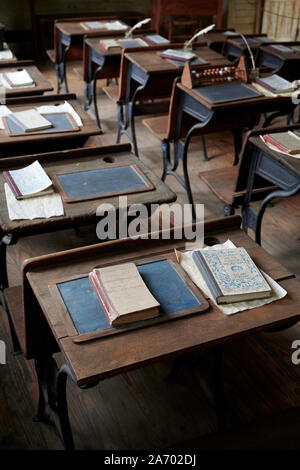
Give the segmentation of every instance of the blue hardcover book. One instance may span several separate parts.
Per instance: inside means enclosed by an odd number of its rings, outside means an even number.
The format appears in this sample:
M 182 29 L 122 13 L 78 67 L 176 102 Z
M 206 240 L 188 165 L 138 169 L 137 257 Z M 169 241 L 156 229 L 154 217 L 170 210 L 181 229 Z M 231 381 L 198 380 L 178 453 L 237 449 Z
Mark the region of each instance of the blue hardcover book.
M 244 248 L 229 248 L 227 249 L 210 249 L 198 250 L 193 253 L 193 259 L 211 292 L 213 298 L 217 304 L 238 302 L 269 297 L 271 296 L 272 290 L 268 283 L 247 252 Z

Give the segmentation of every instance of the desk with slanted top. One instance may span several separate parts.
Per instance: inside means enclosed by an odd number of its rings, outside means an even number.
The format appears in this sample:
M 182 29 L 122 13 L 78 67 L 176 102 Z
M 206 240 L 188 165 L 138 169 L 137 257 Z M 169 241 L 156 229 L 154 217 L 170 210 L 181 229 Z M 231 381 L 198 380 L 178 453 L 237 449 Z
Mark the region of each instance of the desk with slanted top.
M 68 88 L 66 72 L 66 62 L 69 52 L 72 47 L 80 47 L 79 57 L 82 57 L 82 47 L 84 36 L 89 35 L 89 33 L 94 34 L 97 32 L 99 37 L 107 37 L 113 35 L 111 34 L 122 35 L 130 27 L 114 16 L 109 16 L 103 17 L 103 16 L 96 19 L 95 17 L 79 18 L 74 18 L 55 21 L 54 30 L 54 60 L 56 68 L 57 78 L 57 90 L 58 94 L 64 84 L 66 92 L 69 92 Z M 87 21 L 97 21 L 109 21 L 118 20 L 124 27 L 124 29 L 116 30 L 112 31 L 107 29 L 92 29 L 89 31 L 80 24 Z
M 181 356 L 208 348 L 214 352 L 214 395 L 219 427 L 225 424 L 224 395 L 221 370 L 222 346 L 226 343 L 235 339 L 255 332 L 287 327 L 300 319 L 300 294 L 299 283 L 290 272 L 268 254 L 239 229 L 240 217 L 235 216 L 205 222 L 205 237 L 209 238 L 214 237 L 214 243 L 222 243 L 229 238 L 237 246 L 243 246 L 254 260 L 256 264 L 284 287 L 288 293 L 286 297 L 271 304 L 234 315 L 226 316 L 209 300 L 210 309 L 171 321 L 92 340 L 77 342 L 78 334 L 70 320 L 69 314 L 54 302 L 49 286 L 53 282 L 58 282 L 90 272 L 95 266 L 101 266 L 129 261 L 140 261 L 155 257 L 175 256 L 171 253 L 174 248 L 184 249 L 183 240 L 124 240 L 105 243 L 28 260 L 23 267 L 24 314 L 16 301 L 11 300 L 12 316 L 19 319 L 19 323 L 22 327 L 20 333 L 27 358 L 35 358 L 39 382 L 40 396 L 38 411 L 38 419 L 44 420 L 46 404 L 56 417 L 65 448 L 72 449 L 74 445 L 68 414 L 66 391 L 67 377 L 83 389 L 97 385 L 100 381 L 167 358 Z M 52 355 L 57 349 L 63 353 L 64 364 L 58 369 Z
M 117 144 L 121 135 L 126 134 L 130 139 L 134 148 L 135 154 L 138 155 L 138 149 L 135 131 L 135 116 L 149 114 L 164 114 L 168 112 L 169 102 L 165 100 L 171 97 L 173 83 L 175 78 L 181 75 L 184 64 L 178 65 L 170 60 L 162 58 L 159 54 L 164 50 L 172 48 L 177 49 L 182 49 L 183 45 L 168 44 L 163 46 L 157 46 L 134 50 L 124 53 L 121 71 L 120 83 L 119 87 L 115 86 L 106 87 L 104 90 L 109 97 L 117 104 L 118 118 L 118 133 Z M 196 43 L 193 50 L 197 57 L 206 61 L 210 64 L 224 66 L 232 64 L 220 54 L 209 48 Z M 161 106 L 154 110 L 152 103 L 144 103 L 137 107 L 137 101 L 158 100 Z M 208 64 L 203 64 L 204 69 Z
M 11 72 L 16 72 L 22 70 L 26 70 L 34 82 L 36 86 L 25 87 L 5 88 L 5 93 L 6 99 L 12 97 L 24 96 L 33 95 L 41 95 L 48 91 L 53 91 L 53 87 L 50 83 L 39 70 L 31 61 L 17 61 L 8 66 L 7 64 L 4 66 L 0 60 L 0 74 Z
M 127 205 L 124 210 L 128 209 L 129 205 L 141 203 L 145 205 L 169 203 L 176 200 L 176 195 L 156 176 L 130 152 L 131 148 L 129 144 L 101 147 L 85 148 L 38 155 L 31 155 L 0 160 L 0 171 L 11 170 L 24 167 L 38 159 L 40 163 L 52 180 L 52 174 L 99 169 L 109 169 L 116 164 L 125 165 L 136 165 L 149 181 L 152 186 L 151 190 L 127 191 L 119 194 L 127 196 Z M 0 293 L 3 301 L 3 291 L 8 285 L 6 258 L 6 246 L 17 243 L 20 238 L 35 234 L 51 232 L 73 227 L 78 227 L 95 223 L 102 219 L 96 210 L 100 204 L 111 204 L 118 215 L 119 208 L 118 191 L 120 184 L 110 175 L 110 185 L 114 184 L 114 194 L 85 200 L 75 201 L 71 203 L 64 203 L 64 216 L 41 219 L 11 221 L 8 214 L 4 186 L 4 181 L 1 175 L 0 180 L 0 234 L 1 238 L 0 247 Z
M 44 105 L 58 105 L 66 101 L 73 107 L 81 119 L 83 125 L 77 130 L 65 132 L 38 133 L 25 135 L 20 135 L 10 136 L 7 130 L 0 130 L 1 157 L 9 157 L 18 155 L 22 155 L 60 150 L 71 148 L 81 147 L 87 140 L 91 136 L 99 134 L 99 129 L 95 122 L 79 106 L 75 94 L 65 94 L 61 95 L 52 95 L 20 97 L 11 97 L 6 100 L 6 104 L 11 111 L 15 112 Z
M 235 157 L 234 164 L 237 164 L 242 142 L 242 134 L 245 129 L 252 129 L 262 113 L 277 111 L 276 114 L 289 114 L 293 111 L 294 107 L 290 97 L 267 97 L 262 95 L 246 99 L 238 99 L 231 101 L 211 102 L 201 95 L 201 88 L 191 89 L 178 82 L 174 88 L 168 119 L 165 127 L 167 140 L 162 139 L 164 144 L 162 144 L 164 169 L 163 180 L 168 175 L 173 175 L 182 185 L 186 189 L 190 204 L 194 207 L 192 191 L 190 186 L 187 163 L 188 148 L 192 135 L 196 133 L 201 135 L 210 132 L 217 132 L 225 130 L 233 131 L 235 139 Z M 170 161 L 170 154 L 167 147 L 173 139 L 175 152 L 174 165 Z M 177 173 L 178 165 L 181 158 L 184 171 L 184 181 Z M 149 118 L 147 125 L 153 127 Z M 271 117 L 266 120 L 270 121 Z
M 273 73 L 279 74 L 279 75 L 287 80 L 292 81 L 300 78 L 300 72 L 299 74 L 300 64 L 300 41 L 296 42 L 280 42 L 280 45 L 283 45 L 287 47 L 294 46 L 299 46 L 299 51 L 293 50 L 289 52 L 276 51 L 270 47 L 266 46 L 262 46 L 258 49 L 257 58 L 257 63 L 258 67 L 266 66 L 272 69 Z M 276 45 L 274 43 L 274 48 Z
M 292 196 L 300 192 L 300 160 L 291 156 L 284 155 L 269 148 L 262 140 L 259 136 L 271 132 L 280 132 L 288 130 L 299 129 L 299 125 L 295 126 L 289 126 L 289 128 L 278 128 L 259 130 L 253 132 L 249 140 L 248 148 L 244 150 L 250 153 L 251 163 L 248 175 L 247 188 L 244 203 L 242 208 L 243 228 L 246 232 L 248 228 L 254 229 L 256 242 L 261 244 L 261 226 L 263 216 L 268 204 L 275 198 L 284 198 Z M 250 204 L 253 197 L 254 182 L 256 177 L 260 177 L 277 187 L 264 198 L 260 205 L 258 212 L 253 209 Z
M 83 68 L 84 90 L 84 103 L 85 109 L 88 109 L 93 99 L 95 112 L 98 125 L 100 127 L 100 122 L 97 103 L 96 85 L 97 79 L 109 79 L 119 77 L 120 71 L 122 48 L 116 48 L 106 49 L 101 45 L 98 33 L 94 33 L 84 38 L 83 51 Z M 133 34 L 133 39 L 144 35 L 153 33 L 153 30 L 148 30 L 142 31 L 138 28 L 138 33 Z M 124 33 L 121 35 L 113 35 L 104 39 L 119 39 L 124 38 Z

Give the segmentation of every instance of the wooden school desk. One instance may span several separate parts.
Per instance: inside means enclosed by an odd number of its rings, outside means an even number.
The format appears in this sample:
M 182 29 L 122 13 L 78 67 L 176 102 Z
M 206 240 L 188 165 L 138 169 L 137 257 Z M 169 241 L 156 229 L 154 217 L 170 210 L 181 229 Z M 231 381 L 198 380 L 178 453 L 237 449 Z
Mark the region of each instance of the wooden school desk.
M 9 66 L 3 66 L 0 60 L 0 74 L 11 72 L 15 72 L 21 70 L 26 70 L 32 79 L 35 83 L 35 87 L 25 87 L 5 88 L 5 93 L 6 99 L 12 97 L 24 96 L 35 95 L 41 95 L 48 91 L 53 91 L 53 87 L 50 83 L 33 63 L 29 61 L 19 61 Z
M 284 198 L 292 196 L 300 192 L 300 160 L 291 156 L 284 155 L 269 148 L 262 140 L 259 136 L 268 133 L 276 131 L 281 132 L 300 128 L 299 124 L 294 126 L 274 128 L 272 129 L 259 129 L 254 131 L 249 139 L 248 145 L 243 151 L 248 153 L 251 160 L 251 164 L 249 170 L 247 184 L 247 189 L 242 210 L 243 228 L 246 232 L 250 227 L 255 233 L 255 238 L 257 243 L 261 244 L 261 227 L 263 216 L 268 204 L 275 198 Z M 251 202 L 253 198 L 254 181 L 258 176 L 277 187 L 263 199 L 257 212 L 251 206 Z
M 126 195 L 128 199 L 128 205 L 141 203 L 147 205 L 169 203 L 176 200 L 176 196 L 168 187 L 131 153 L 131 148 L 129 144 L 100 147 L 96 147 L 46 153 L 39 155 L 30 155 L 0 160 L 0 172 L 25 167 L 37 159 L 50 177 L 55 173 L 73 172 L 81 170 L 98 169 L 110 169 L 117 165 L 135 165 L 145 176 L 152 186 L 151 190 L 128 191 L 119 195 Z M 112 204 L 118 214 L 118 196 L 113 194 L 109 196 L 77 201 L 68 203 L 64 202 L 65 215 L 61 216 L 41 219 L 11 221 L 9 218 L 4 189 L 4 181 L 1 175 L 0 180 L 0 292 L 3 302 L 3 291 L 8 285 L 6 258 L 6 246 L 16 244 L 20 238 L 35 234 L 44 233 L 91 224 L 100 220 L 100 216 L 97 216 L 96 211 L 100 204 Z M 120 185 L 114 190 L 118 193 Z
M 84 36 L 97 32 L 100 37 L 107 37 L 113 34 L 122 35 L 130 27 L 115 17 L 108 16 L 104 17 L 103 16 L 96 19 L 100 21 L 112 21 L 119 20 L 126 28 L 120 30 L 110 31 L 106 29 L 97 29 L 99 30 L 91 29 L 90 31 L 84 28 L 80 23 L 87 21 L 95 21 L 96 17 L 78 18 L 74 18 L 55 21 L 54 30 L 54 55 L 53 59 L 56 67 L 57 81 L 57 90 L 58 94 L 64 84 L 66 92 L 69 92 L 66 71 L 66 63 L 67 57 L 71 48 L 78 46 L 82 49 L 83 40 Z M 82 55 L 82 51 L 81 49 L 79 56 L 81 59 Z
M 222 52 L 224 56 L 233 61 L 234 63 L 238 61 L 243 54 L 249 56 L 249 52 L 247 47 L 244 41 L 240 35 L 233 37 L 228 37 L 224 43 Z M 273 43 L 274 39 L 268 38 L 266 34 L 257 35 L 255 34 L 247 34 L 245 36 L 251 50 L 254 56 L 255 57 L 259 48 L 260 47 L 265 44 Z
M 100 39 L 98 33 L 96 33 L 85 36 L 83 46 L 83 68 L 84 90 L 84 106 L 86 111 L 88 109 L 93 99 L 94 99 L 94 105 L 97 121 L 100 124 L 96 99 L 96 83 L 97 79 L 109 79 L 119 77 L 120 73 L 121 55 L 122 49 L 111 48 L 107 50 L 100 44 Z M 147 34 L 152 34 L 154 30 L 143 30 L 137 29 L 138 33 L 134 34 L 132 39 L 140 37 Z M 124 38 L 125 34 L 113 35 L 104 39 L 119 39 Z
M 184 249 L 184 240 L 123 240 L 104 243 L 27 260 L 23 266 L 23 279 L 24 311 L 15 292 L 13 300 L 8 288 L 7 294 L 11 299 L 11 313 L 21 327 L 19 331 L 26 357 L 35 358 L 39 384 L 40 394 L 37 417 L 41 420 L 45 419 L 45 408 L 47 404 L 54 414 L 66 449 L 72 449 L 74 445 L 68 414 L 66 388 L 67 378 L 83 389 L 93 387 L 103 380 L 152 363 L 211 348 L 214 354 L 214 394 L 219 428 L 225 425 L 225 399 L 222 378 L 222 347 L 228 342 L 255 332 L 289 327 L 300 319 L 300 285 L 290 272 L 239 229 L 240 217 L 235 216 L 206 222 L 204 226 L 207 243 L 221 243 L 230 238 L 236 246 L 245 248 L 258 266 L 266 272 L 289 292 L 286 297 L 270 304 L 234 315 L 225 315 L 209 300 L 209 309 L 171 321 L 97 338 L 97 331 L 86 334 L 78 334 L 66 308 L 53 295 L 53 283 L 62 282 L 88 274 L 94 267 L 131 261 L 135 261 L 142 264 L 156 257 L 174 260 L 174 248 Z M 59 370 L 52 356 L 58 350 L 62 351 L 63 363 Z M 200 416 L 201 410 L 194 410 Z
M 170 98 L 173 84 L 175 78 L 181 75 L 184 63 L 180 66 L 160 56 L 160 52 L 169 48 L 182 49 L 183 45 L 166 45 L 160 46 L 150 47 L 142 51 L 138 49 L 124 53 L 122 67 L 122 75 L 120 78 L 120 87 L 117 92 L 118 126 L 118 142 L 122 134 L 126 134 L 132 142 L 135 153 L 138 156 L 138 149 L 135 131 L 135 124 L 136 102 L 142 100 L 147 100 L 165 98 Z M 205 46 L 195 44 L 193 51 L 197 57 L 206 61 L 212 65 L 230 65 L 231 63 L 220 54 Z M 168 108 L 168 103 L 165 104 L 164 110 Z M 110 88 L 113 92 L 113 87 L 107 87 L 107 91 Z
M 260 67 L 264 66 L 272 69 L 273 73 L 279 74 L 279 75 L 287 80 L 292 81 L 300 78 L 300 41 L 296 42 L 281 42 L 277 44 L 283 45 L 288 47 L 293 46 L 299 46 L 299 51 L 294 50 L 290 52 L 281 52 L 273 50 L 271 47 L 265 46 L 262 45 L 258 50 L 257 57 L 257 66 Z
M 0 130 L 0 137 L 1 153 L 0 158 L 33 153 L 38 153 L 50 151 L 61 150 L 68 148 L 82 147 L 90 136 L 99 134 L 99 129 L 95 122 L 79 106 L 75 94 L 63 94 L 61 95 L 50 95 L 27 97 L 14 97 L 6 99 L 6 104 L 11 111 L 19 111 L 36 107 L 43 105 L 51 105 L 62 104 L 65 100 L 73 107 L 82 120 L 83 126 L 77 130 L 66 132 L 58 132 L 33 134 L 27 133 L 29 135 L 10 136 L 7 130 Z
M 191 137 L 194 133 L 201 134 L 212 133 L 220 131 L 229 130 L 233 131 L 235 140 L 235 157 L 234 164 L 238 164 L 238 155 L 241 148 L 243 131 L 254 127 L 260 115 L 269 112 L 276 112 L 276 116 L 292 113 L 294 106 L 290 97 L 274 97 L 257 96 L 253 98 L 216 103 L 210 102 L 201 94 L 201 87 L 196 89 L 190 89 L 178 82 L 174 88 L 172 100 L 173 105 L 170 109 L 168 121 L 165 127 L 167 140 L 165 141 L 166 145 L 172 140 L 174 141 L 175 157 L 174 164 L 172 166 L 163 146 L 164 178 L 168 175 L 174 175 L 186 190 L 188 195 L 189 203 L 194 207 L 192 192 L 190 185 L 188 172 L 187 161 L 188 149 Z M 178 165 L 181 158 L 184 171 L 184 181 L 177 173 Z M 265 121 L 270 122 L 271 116 Z

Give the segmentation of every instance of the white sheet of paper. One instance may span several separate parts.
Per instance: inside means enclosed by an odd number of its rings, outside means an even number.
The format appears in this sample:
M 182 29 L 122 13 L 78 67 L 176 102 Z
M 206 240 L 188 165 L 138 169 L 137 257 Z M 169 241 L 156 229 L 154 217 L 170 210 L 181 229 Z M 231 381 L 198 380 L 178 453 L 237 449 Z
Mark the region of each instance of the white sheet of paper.
M 80 127 L 83 125 L 82 121 L 80 117 L 73 107 L 66 101 L 64 103 L 57 106 L 53 105 L 43 105 L 36 108 L 41 114 L 55 113 L 59 113 L 66 112 L 70 113 L 74 119 L 77 125 Z
M 0 51 L 0 60 L 8 60 L 13 59 L 13 54 L 11 50 L 9 49 L 5 49 Z
M 120 22 L 121 21 L 115 20 L 117 21 L 111 21 L 104 23 L 105 27 L 109 30 L 124 30 L 128 29 L 128 27 Z
M 4 123 L 3 122 L 2 117 L 5 117 L 12 113 L 9 108 L 5 105 L 0 105 L 0 129 L 5 129 Z
M 261 272 L 269 283 L 273 291 L 273 295 L 269 298 L 250 300 L 251 301 L 238 302 L 227 304 L 217 305 L 211 296 L 210 291 L 192 257 L 193 251 L 181 252 L 175 250 L 178 262 L 186 272 L 194 283 L 211 299 L 224 314 L 229 315 L 243 311 L 259 307 L 280 299 L 286 296 L 287 291 L 284 289 L 268 275 L 262 271 Z M 225 243 L 216 245 L 209 247 L 217 250 L 224 248 L 234 248 L 235 246 L 229 239 Z
M 23 169 L 15 170 L 10 171 L 10 175 L 14 180 L 22 195 L 28 195 L 37 193 L 42 191 L 46 189 L 53 183 L 37 160 Z
M 31 220 L 37 218 L 47 218 L 64 215 L 64 209 L 61 197 L 58 193 L 22 200 L 18 200 L 16 199 L 7 183 L 4 184 L 8 212 L 10 220 L 16 220 L 27 219 Z

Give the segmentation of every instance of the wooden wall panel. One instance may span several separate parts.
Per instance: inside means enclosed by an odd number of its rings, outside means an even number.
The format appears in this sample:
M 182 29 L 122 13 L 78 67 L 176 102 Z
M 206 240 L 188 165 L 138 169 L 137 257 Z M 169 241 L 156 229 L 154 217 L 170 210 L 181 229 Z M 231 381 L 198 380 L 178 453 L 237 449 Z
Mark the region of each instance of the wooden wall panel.
M 227 27 L 235 28 L 237 31 L 248 34 L 259 33 L 260 25 L 261 12 L 262 0 L 228 0 L 227 21 Z
M 267 34 L 277 40 L 293 40 L 300 39 L 300 0 L 265 0 L 263 15 L 262 32 Z

